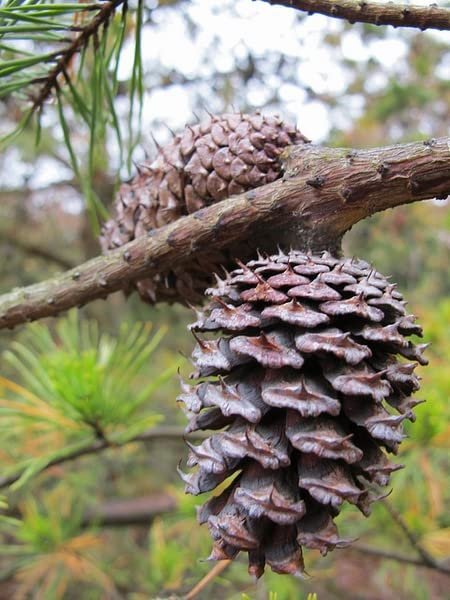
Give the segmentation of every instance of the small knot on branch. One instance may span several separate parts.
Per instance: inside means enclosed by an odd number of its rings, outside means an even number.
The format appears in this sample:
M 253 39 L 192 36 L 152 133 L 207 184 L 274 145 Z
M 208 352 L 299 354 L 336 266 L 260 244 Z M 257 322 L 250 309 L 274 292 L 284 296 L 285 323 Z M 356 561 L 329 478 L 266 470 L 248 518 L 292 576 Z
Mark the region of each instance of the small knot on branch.
M 306 180 L 306 184 L 316 189 L 320 189 L 324 185 L 325 181 L 325 177 L 321 176 L 315 176 L 314 178 Z

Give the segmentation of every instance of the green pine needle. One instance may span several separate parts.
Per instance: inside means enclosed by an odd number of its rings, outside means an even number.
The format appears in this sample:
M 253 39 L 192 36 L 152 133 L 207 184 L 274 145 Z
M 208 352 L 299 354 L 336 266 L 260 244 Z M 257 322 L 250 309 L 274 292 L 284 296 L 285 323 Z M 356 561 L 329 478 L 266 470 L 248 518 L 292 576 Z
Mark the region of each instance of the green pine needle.
M 142 387 L 141 376 L 151 373 L 151 358 L 161 342 L 166 331 L 160 330 L 151 335 L 149 325 L 123 325 L 119 334 L 114 337 L 99 332 L 97 323 L 79 320 L 77 312 L 73 311 L 66 318 L 59 321 L 54 335 L 42 324 L 32 325 L 25 333 L 22 341 L 14 342 L 3 357 L 17 374 L 17 382 L 0 377 L 0 431 L 10 439 L 16 439 L 17 447 L 21 448 L 20 439 L 34 430 L 43 435 L 58 434 L 60 441 L 55 448 L 49 448 L 35 456 L 21 457 L 11 469 L 16 473 L 18 468 L 23 473 L 10 489 L 19 489 L 51 463 L 88 447 L 100 435 L 112 444 L 123 444 L 159 422 L 162 418 L 152 410 L 152 397 L 175 373 L 178 365 L 173 365 L 159 373 L 150 376 L 150 383 Z

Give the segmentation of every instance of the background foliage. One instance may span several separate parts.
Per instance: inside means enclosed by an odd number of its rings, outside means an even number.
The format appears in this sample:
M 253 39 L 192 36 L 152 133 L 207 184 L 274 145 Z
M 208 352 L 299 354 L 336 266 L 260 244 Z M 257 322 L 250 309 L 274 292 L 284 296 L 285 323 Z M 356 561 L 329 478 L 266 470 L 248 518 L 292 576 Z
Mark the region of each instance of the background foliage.
M 37 281 L 100 252 L 95 234 L 110 205 L 117 182 L 133 172 L 133 162 L 152 152 L 152 135 L 161 144 L 195 115 L 235 109 L 277 111 L 294 120 L 314 142 L 364 147 L 447 135 L 450 114 L 450 43 L 447 35 L 348 24 L 316 16 L 303 17 L 288 10 L 248 0 L 232 1 L 171 0 L 118 3 L 116 12 L 90 36 L 82 53 L 73 56 L 57 79 L 51 94 L 42 101 L 42 87 L 65 50 L 106 4 L 7 0 L 0 3 L 0 105 L 2 141 L 0 191 L 1 292 Z M 178 390 L 177 369 L 187 373 L 191 339 L 184 328 L 192 315 L 178 307 L 151 308 L 117 294 L 57 321 L 53 320 L 15 332 L 3 332 L 0 341 L 0 484 L 3 488 L 0 530 L 0 598 L 128 598 L 182 597 L 208 571 L 209 535 L 195 523 L 196 499 L 184 496 L 175 469 L 185 452 L 180 431 L 185 420 L 175 401 Z M 391 502 L 426 549 L 437 559 L 450 559 L 450 541 L 448 460 L 450 375 L 450 214 L 448 201 L 430 201 L 378 215 L 358 225 L 345 239 L 346 252 L 371 260 L 378 270 L 392 275 L 409 298 L 411 311 L 419 316 L 430 342 L 430 366 L 422 370 L 424 403 L 417 408 L 417 422 L 411 425 L 400 458 L 407 468 L 394 475 Z M 311 578 L 301 581 L 269 573 L 255 586 L 240 559 L 217 576 L 201 597 L 295 600 L 314 592 L 319 599 L 440 599 L 446 595 L 445 575 L 343 549 L 321 559 L 312 551 L 305 557 Z M 410 553 L 412 549 L 382 503 L 368 521 L 349 508 L 339 519 L 342 534 L 379 548 Z M 124 527 L 103 518 L 117 500 L 131 502 L 124 510 L 141 510 L 141 523 Z M 173 426 L 172 435 L 145 437 L 152 427 Z M 101 452 L 87 453 L 92 444 L 102 446 Z

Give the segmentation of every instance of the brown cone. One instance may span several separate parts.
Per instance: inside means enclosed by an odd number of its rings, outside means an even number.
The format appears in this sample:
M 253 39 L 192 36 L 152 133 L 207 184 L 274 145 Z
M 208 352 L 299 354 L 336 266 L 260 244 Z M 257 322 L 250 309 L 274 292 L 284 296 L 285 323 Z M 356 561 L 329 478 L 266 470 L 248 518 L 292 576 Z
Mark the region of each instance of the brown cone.
M 167 146 L 159 150 L 156 160 L 151 163 L 145 162 L 139 166 L 138 173 L 131 182 L 122 185 L 115 201 L 116 215 L 104 225 L 101 238 L 102 247 L 104 251 L 120 247 L 130 241 L 183 216 L 226 198 L 274 181 L 281 175 L 280 153 L 286 146 L 309 141 L 296 128 L 285 124 L 279 117 L 256 114 L 251 115 L 243 114 L 225 114 L 221 116 L 212 116 L 202 123 L 187 128 Z M 204 262 L 175 267 L 169 272 L 137 283 L 137 289 L 144 300 L 152 303 L 159 300 L 190 302 L 197 302 L 202 296 L 205 288 L 211 285 L 212 272 L 231 261 L 221 253 L 212 251 Z M 246 249 L 247 256 L 252 255 L 253 249 Z M 234 255 L 245 256 L 245 251 Z
M 368 484 L 386 486 L 391 472 L 401 467 L 388 461 L 386 452 L 396 454 L 403 437 L 402 420 L 414 420 L 412 409 L 418 402 L 410 397 L 420 386 L 413 368 L 427 362 L 422 353 L 426 345 L 415 345 L 406 338 L 423 333 L 412 315 L 406 315 L 405 302 L 396 287 L 362 260 L 336 258 L 327 253 L 317 256 L 291 251 L 243 264 L 215 287 L 206 291 L 212 300 L 191 327 L 198 342 L 193 354 L 195 386 L 184 384 L 180 399 L 191 419 L 187 431 L 202 429 L 219 430 L 198 446 L 190 445 L 188 467 L 195 467 L 194 473 L 182 474 L 188 494 L 209 492 L 229 477 L 238 474 L 219 496 L 214 496 L 199 510 L 200 523 L 207 523 L 214 541 L 212 559 L 234 558 L 240 550 L 248 552 L 250 573 L 260 577 L 267 563 L 276 573 L 303 573 L 302 546 L 320 550 L 323 554 L 350 541 L 340 538 L 333 520 L 346 500 L 367 516 L 372 502 L 377 499 Z

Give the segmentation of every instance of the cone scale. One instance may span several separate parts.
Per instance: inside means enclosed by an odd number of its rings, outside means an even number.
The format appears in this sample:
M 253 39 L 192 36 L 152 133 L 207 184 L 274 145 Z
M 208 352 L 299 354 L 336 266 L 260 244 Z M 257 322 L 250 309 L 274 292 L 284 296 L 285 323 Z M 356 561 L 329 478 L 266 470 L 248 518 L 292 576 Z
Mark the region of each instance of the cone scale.
M 304 570 L 302 547 L 317 549 L 323 554 L 351 543 L 340 537 L 333 520 L 345 502 L 355 505 L 366 517 L 376 496 L 374 486 L 387 486 L 391 473 L 402 466 L 391 462 L 387 455 L 396 453 L 404 436 L 402 426 L 404 419 L 414 420 L 413 407 L 420 402 L 410 397 L 420 386 L 414 371 L 418 364 L 426 364 L 423 344 L 415 345 L 408 337 L 423 334 L 395 286 L 364 261 L 291 251 L 241 263 L 226 278 L 207 290 L 209 302 L 190 327 L 195 337 L 193 385 L 184 383 L 180 399 L 190 419 L 186 432 L 209 430 L 212 434 L 199 445 L 190 445 L 187 467 L 193 470 L 181 474 L 189 494 L 209 492 L 221 485 L 222 493 L 213 496 L 199 509 L 199 523 L 206 523 L 213 539 L 212 560 L 235 558 L 240 551 L 248 554 L 249 572 L 259 578 L 268 564 L 276 573 L 301 574 Z
M 201 445 L 189 445 L 188 473 L 181 472 L 188 493 L 200 494 L 220 488 L 199 510 L 199 522 L 207 524 L 213 539 L 212 559 L 230 559 L 246 551 L 251 575 L 261 576 L 267 564 L 277 573 L 300 574 L 304 571 L 302 547 L 319 550 L 323 554 L 351 543 L 339 535 L 334 521 L 344 502 L 355 505 L 366 517 L 377 494 L 372 489 L 388 485 L 391 473 L 402 466 L 389 461 L 404 437 L 402 425 L 405 419 L 414 420 L 412 394 L 420 388 L 415 366 L 427 363 L 422 353 L 427 345 L 411 343 L 410 336 L 423 334 L 395 286 L 363 260 L 339 258 L 325 252 L 317 256 L 299 251 L 282 252 L 235 264 L 231 257 L 251 258 L 259 247 L 271 253 L 281 241 L 276 231 L 221 251 L 212 250 L 188 264 L 173 265 L 171 270 L 134 284 L 144 302 L 162 301 L 201 304 L 205 288 L 210 301 L 191 327 L 196 343 L 192 358 L 195 368 L 190 385 L 184 383 L 180 399 L 189 417 L 187 432 L 206 430 L 212 433 Z M 187 128 L 164 148 L 159 148 L 156 161 L 140 164 L 136 178 L 121 186 L 115 204 L 116 214 L 103 228 L 101 242 L 104 250 L 113 249 L 181 217 L 221 200 L 271 182 L 282 176 L 282 153 L 288 145 L 306 143 L 306 137 L 277 117 L 240 114 L 211 115 L 205 122 Z M 212 288 L 213 276 L 222 267 L 235 269 Z
M 106 251 L 117 248 L 129 242 L 177 219 L 214 203 L 274 181 L 282 175 L 281 153 L 289 145 L 309 142 L 295 127 L 285 123 L 278 116 L 236 113 L 209 117 L 201 123 L 187 127 L 166 146 L 158 149 L 157 159 L 139 164 L 137 175 L 128 183 L 122 184 L 115 200 L 115 216 L 104 225 L 101 238 L 102 249 Z M 144 301 L 151 303 L 159 301 L 198 303 L 202 300 L 204 290 L 211 284 L 212 273 L 231 261 L 227 252 L 211 251 L 199 261 L 194 261 L 188 265 L 173 266 L 172 271 L 136 282 L 136 289 Z M 230 249 L 231 256 L 252 255 L 251 239 L 241 248 Z

